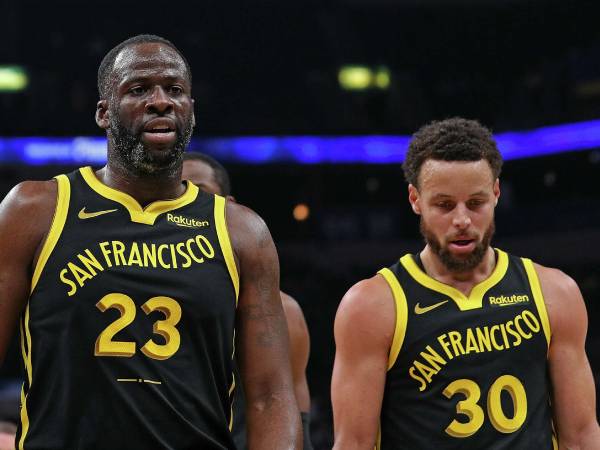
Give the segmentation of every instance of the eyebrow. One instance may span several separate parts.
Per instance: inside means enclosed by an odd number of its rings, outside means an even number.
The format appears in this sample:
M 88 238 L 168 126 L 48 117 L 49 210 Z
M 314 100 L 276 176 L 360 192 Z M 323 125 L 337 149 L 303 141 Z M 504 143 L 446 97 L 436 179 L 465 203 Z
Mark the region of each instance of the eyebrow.
M 437 193 L 432 196 L 432 199 L 450 199 L 454 197 L 450 195 L 443 193 Z M 470 194 L 469 197 L 475 197 L 479 196 L 488 197 L 489 193 L 485 191 L 478 191 Z
M 137 75 L 130 77 L 126 77 L 118 84 L 121 85 L 147 81 L 152 76 Z M 177 75 L 165 75 L 166 80 L 170 82 L 179 81 L 187 82 L 187 78 Z

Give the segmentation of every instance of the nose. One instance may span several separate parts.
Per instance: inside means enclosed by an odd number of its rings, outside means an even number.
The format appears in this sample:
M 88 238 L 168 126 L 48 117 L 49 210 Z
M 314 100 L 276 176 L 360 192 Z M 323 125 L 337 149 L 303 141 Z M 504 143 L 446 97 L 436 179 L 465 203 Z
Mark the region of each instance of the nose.
M 153 112 L 157 113 L 162 114 L 168 113 L 173 107 L 173 102 L 169 96 L 161 86 L 157 86 L 153 88 L 153 89 L 146 103 L 146 110 L 149 112 Z
M 471 220 L 468 209 L 465 205 L 458 205 L 455 209 L 453 219 L 452 217 L 453 226 L 461 230 L 467 229 L 471 224 Z

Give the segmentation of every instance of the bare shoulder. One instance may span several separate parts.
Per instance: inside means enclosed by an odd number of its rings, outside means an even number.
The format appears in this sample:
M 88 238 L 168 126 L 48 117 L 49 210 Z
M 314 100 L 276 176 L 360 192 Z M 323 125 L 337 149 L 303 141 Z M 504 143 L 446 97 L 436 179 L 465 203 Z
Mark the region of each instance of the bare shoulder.
M 560 270 L 555 268 L 546 267 L 536 263 L 534 265 L 537 273 L 551 324 L 551 329 L 555 330 L 564 325 L 574 324 L 583 321 L 587 321 L 587 315 L 582 295 L 576 282 L 569 276 Z
M 2 212 L 8 209 L 14 209 L 20 212 L 25 212 L 29 210 L 35 210 L 39 208 L 48 209 L 47 206 L 54 208 L 56 202 L 57 188 L 57 184 L 55 180 L 50 180 L 46 181 L 25 181 L 18 184 L 8 193 L 2 202 Z
M 380 275 L 376 275 L 371 278 L 360 281 L 350 288 L 344 296 L 339 306 L 336 314 L 335 325 L 336 333 L 341 332 L 355 335 L 360 334 L 375 337 L 379 340 L 391 343 L 395 326 L 395 304 L 392 292 L 384 278 Z
M 56 204 L 57 192 L 57 183 L 53 180 L 47 181 L 24 181 L 15 186 L 6 196 L 0 204 L 0 223 L 3 228 L 9 226 L 13 223 L 20 224 L 21 231 L 43 230 L 49 228 L 50 223 L 53 216 Z
M 244 253 L 251 256 L 254 251 L 263 249 L 273 245 L 271 236 L 267 226 L 263 219 L 251 209 L 238 203 L 229 201 L 228 200 L 226 208 L 227 223 L 232 245 L 237 254 Z

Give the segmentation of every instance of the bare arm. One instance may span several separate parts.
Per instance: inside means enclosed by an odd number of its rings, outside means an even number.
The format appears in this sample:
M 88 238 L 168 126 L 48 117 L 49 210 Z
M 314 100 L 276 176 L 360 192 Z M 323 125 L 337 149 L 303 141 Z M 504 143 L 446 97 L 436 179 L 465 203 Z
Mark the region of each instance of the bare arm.
M 233 247 L 239 262 L 240 274 L 240 292 L 238 304 L 237 335 L 238 360 L 247 400 L 247 415 L 248 445 L 250 449 L 275 450 L 300 449 L 302 444 L 300 417 L 294 396 L 289 360 L 287 329 L 279 292 L 279 268 L 276 250 L 268 230 L 262 219 L 250 210 L 238 204 L 227 202 L 227 220 Z
M 33 264 L 40 250 L 42 241 L 50 226 L 56 202 L 57 187 L 55 181 L 45 182 L 24 182 L 15 187 L 11 191 L 0 204 L 0 362 L 4 360 L 5 354 L 10 342 L 19 316 L 29 296 Z
M 382 276 L 378 275 L 370 279 L 359 282 L 346 293 L 337 311 L 334 329 L 336 344 L 336 352 L 332 383 L 332 398 L 335 434 L 334 450 L 372 450 L 376 442 L 390 349 L 395 325 L 395 308 L 392 293 Z
M 561 450 L 600 450 L 600 430 L 596 417 L 596 399 L 593 378 L 588 359 L 585 352 L 585 341 L 587 330 L 587 315 L 584 302 L 579 289 L 575 282 L 562 272 L 537 265 L 536 269 L 538 273 L 547 307 L 552 335 L 549 353 L 550 374 L 553 390 L 552 405 Z
M 301 412 L 310 412 L 310 395 L 306 375 L 306 369 L 308 362 L 310 350 L 310 339 L 305 319 L 301 309 L 297 302 L 290 296 L 281 292 L 282 303 L 287 323 L 290 343 L 290 360 L 291 364 L 295 395 L 299 408 Z

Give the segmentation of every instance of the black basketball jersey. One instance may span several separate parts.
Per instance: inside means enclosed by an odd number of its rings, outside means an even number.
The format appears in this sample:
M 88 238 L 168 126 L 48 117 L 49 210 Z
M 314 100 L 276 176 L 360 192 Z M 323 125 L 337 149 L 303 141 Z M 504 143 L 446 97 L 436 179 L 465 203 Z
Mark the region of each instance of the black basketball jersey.
M 387 450 L 470 449 L 492 450 L 509 449 L 513 450 L 552 449 L 556 444 L 553 434 L 549 395 L 550 391 L 547 362 L 550 328 L 541 288 L 532 262 L 496 250 L 497 264 L 491 276 L 474 287 L 469 296 L 428 276 L 419 265 L 416 255 L 404 255 L 396 265 L 380 271 L 392 290 L 396 308 L 396 326 L 390 354 L 380 421 L 380 429 L 376 449 Z
M 234 326 L 239 280 L 225 221 L 225 198 L 204 193 L 188 181 L 185 193 L 177 199 L 154 202 L 143 208 L 131 196 L 102 184 L 87 166 L 68 175 L 57 176 L 58 199 L 54 218 L 34 271 L 29 300 L 21 320 L 21 345 L 27 373 L 22 394 L 21 420 L 16 440 L 18 449 L 96 449 L 100 450 L 217 449 L 235 449 L 231 436 L 231 400 L 235 384 L 232 372 Z

